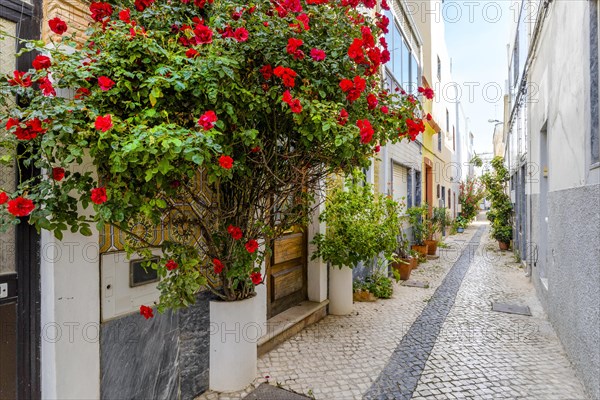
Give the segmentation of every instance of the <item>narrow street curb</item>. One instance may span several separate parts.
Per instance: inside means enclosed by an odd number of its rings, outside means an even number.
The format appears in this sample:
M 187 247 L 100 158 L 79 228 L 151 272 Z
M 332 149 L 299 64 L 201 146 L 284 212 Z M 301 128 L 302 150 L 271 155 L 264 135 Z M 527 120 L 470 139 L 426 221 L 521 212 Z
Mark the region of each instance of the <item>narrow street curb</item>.
M 415 321 L 392 354 L 388 362 L 376 380 L 362 398 L 367 400 L 376 399 L 407 400 L 411 398 L 430 354 L 435 344 L 447 316 L 452 308 L 459 289 L 472 261 L 474 252 L 479 245 L 482 235 L 487 228 L 483 225 L 477 231 L 450 270 L 431 298 L 426 307 Z

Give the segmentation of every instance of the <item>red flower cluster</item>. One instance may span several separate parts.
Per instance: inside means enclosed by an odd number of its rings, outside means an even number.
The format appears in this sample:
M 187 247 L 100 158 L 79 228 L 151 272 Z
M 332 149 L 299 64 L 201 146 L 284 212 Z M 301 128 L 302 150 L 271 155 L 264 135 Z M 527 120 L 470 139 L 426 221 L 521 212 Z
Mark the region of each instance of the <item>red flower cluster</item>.
M 171 271 L 178 268 L 178 263 L 176 262 L 172 259 L 169 259 L 165 265 L 165 266 L 168 271 Z
M 281 79 L 282 79 L 284 86 L 293 88 L 295 85 L 295 78 L 297 75 L 297 73 L 291 69 L 286 67 L 278 66 L 273 70 L 273 74 Z
M 275 10 L 280 18 L 284 18 L 290 13 L 298 13 L 302 12 L 302 6 L 300 0 L 281 0 L 275 3 L 276 5 Z
M 98 22 L 102 22 L 106 18 L 110 18 L 113 12 L 112 6 L 108 3 L 102 2 L 92 2 L 89 8 L 91 12 L 91 17 L 94 21 Z
M 48 21 L 48 24 L 52 32 L 61 35 L 67 31 L 67 25 L 64 21 L 57 17 L 54 18 Z
M 91 91 L 89 89 L 82 87 L 78 89 L 77 89 L 74 96 L 75 99 L 82 99 L 82 98 L 90 95 L 91 93 Z
M 240 240 L 243 236 L 242 230 L 238 227 L 237 226 L 229 225 L 227 229 L 227 231 L 231 236 L 234 240 Z
M 347 100 L 351 102 L 355 101 L 359 98 L 366 87 L 366 80 L 360 77 L 361 76 L 356 76 L 352 81 L 348 79 L 343 79 L 340 83 L 340 87 L 343 92 L 347 94 Z
M 144 305 L 140 306 L 140 315 L 142 315 L 146 320 L 154 317 L 152 308 Z
M 0 192 L 0 205 L 1 205 L 5 204 L 8 200 L 9 199 L 8 195 L 4 192 Z
M 238 42 L 245 42 L 247 41 L 249 37 L 249 33 L 247 29 L 243 27 L 236 28 L 235 30 L 228 25 L 225 29 L 220 32 L 222 37 L 225 38 L 232 38 L 236 40 Z
M 246 250 L 250 253 L 254 253 L 258 248 L 258 243 L 256 240 L 252 239 L 250 239 L 245 245 Z
M 100 188 L 95 188 L 91 190 L 91 192 L 90 197 L 93 203 L 98 204 L 102 204 L 107 201 L 107 197 L 106 190 L 104 187 L 98 187 Z
M 213 33 L 212 29 L 205 25 L 204 26 L 204 21 L 196 17 L 194 21 L 196 24 L 192 31 L 192 26 L 187 25 L 183 25 L 180 27 L 174 26 L 172 29 L 176 32 L 181 32 L 183 33 L 178 40 L 182 45 L 187 46 L 191 46 L 211 43 L 213 39 Z
M 113 127 L 112 118 L 110 114 L 106 114 L 105 116 L 97 116 L 95 122 L 95 129 L 101 131 L 101 132 L 105 132 L 109 130 Z
M 295 17 L 298 22 L 298 23 L 289 24 L 290 28 L 292 28 L 295 32 L 300 33 L 304 30 L 306 31 L 310 30 L 309 22 L 309 18 L 307 14 L 303 13 Z
M 428 87 L 427 88 L 419 87 L 418 90 L 419 93 L 423 94 L 424 97 L 430 100 L 434 98 L 434 90 Z
M 232 157 L 225 155 L 221 155 L 219 159 L 219 163 L 221 167 L 228 170 L 232 168 L 233 166 L 234 161 L 233 161 Z
M 40 70 L 49 68 L 51 65 L 51 61 L 49 57 L 41 55 L 37 55 L 33 61 L 32 60 L 32 65 L 35 69 L 39 71 Z
M 287 53 L 293 55 L 294 59 L 298 60 L 302 60 L 305 56 L 303 51 L 298 48 L 303 45 L 303 41 L 301 39 L 293 38 L 289 38 L 288 41 L 286 48 Z
M 381 29 L 385 34 L 389 33 L 388 27 L 390 22 L 389 18 L 387 16 L 377 13 L 376 15 L 377 19 L 376 22 L 376 26 Z
M 32 200 L 24 198 L 20 196 L 16 198 L 8 201 L 7 206 L 7 211 L 11 214 L 17 217 L 23 217 L 28 215 L 36 208 Z
M 119 12 L 119 20 L 127 24 L 131 22 L 130 10 L 129 8 L 125 8 Z
M 273 74 L 273 70 L 271 66 L 272 65 L 264 65 L 264 66 L 260 68 L 260 72 L 265 80 L 270 80 Z
M 224 267 L 222 263 L 219 259 L 215 258 L 213 258 L 213 265 L 214 273 L 216 274 L 220 274 L 223 270 Z
M 287 90 L 283 93 L 282 100 L 282 101 L 286 103 L 290 108 L 293 113 L 298 113 L 302 112 L 302 106 L 299 99 L 294 99 L 291 94 L 289 90 Z
M 13 79 L 8 79 L 8 82 L 10 86 L 30 87 L 32 84 L 31 78 L 29 76 L 25 77 L 23 76 L 27 73 L 23 71 L 14 71 L 13 74 Z
M 207 131 L 213 128 L 215 124 L 218 120 L 218 118 L 215 112 L 211 110 L 207 111 L 200 117 L 198 121 L 198 125 L 202 126 L 205 131 Z
M 252 272 L 250 275 L 250 277 L 254 285 L 256 285 L 261 284 L 263 279 L 261 273 L 259 272 Z
M 415 121 L 411 119 L 407 119 L 406 121 L 408 130 L 408 135 L 411 141 L 414 141 L 419 134 L 425 131 L 425 126 L 422 120 Z
M 20 140 L 30 140 L 35 138 L 39 135 L 43 134 L 47 131 L 42 126 L 42 122 L 38 118 L 34 118 L 25 122 L 24 124 L 17 119 L 13 118 L 9 118 L 6 124 L 6 129 L 9 130 L 13 127 L 17 126 L 14 135 Z
M 385 55 L 379 47 L 375 46 L 375 40 L 370 28 L 366 26 L 361 27 L 362 38 L 355 38 L 348 49 L 348 56 L 356 62 L 357 64 L 362 65 L 366 68 L 365 74 L 371 75 L 377 72 L 380 65 L 385 62 L 389 61 L 389 51 Z M 379 42 L 384 46 L 384 51 L 387 51 L 387 45 L 384 40 Z
M 372 139 L 374 132 L 374 131 L 369 120 L 368 119 L 364 119 L 362 120 L 358 120 L 356 124 L 360 131 L 361 140 L 360 140 L 362 144 L 366 144 L 370 142 Z

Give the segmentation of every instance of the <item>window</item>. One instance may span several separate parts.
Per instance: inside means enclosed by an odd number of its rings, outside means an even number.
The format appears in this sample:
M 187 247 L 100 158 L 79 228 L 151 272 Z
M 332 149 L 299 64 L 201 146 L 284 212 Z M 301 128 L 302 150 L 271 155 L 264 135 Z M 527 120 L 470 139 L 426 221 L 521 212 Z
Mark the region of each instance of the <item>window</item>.
M 452 207 L 451 202 L 451 189 L 448 189 L 448 208 L 451 208 Z
M 447 132 L 451 131 L 449 130 L 450 122 L 450 115 L 448 109 L 446 109 L 446 132 Z
M 437 60 L 437 77 L 441 82 L 441 61 L 438 55 Z
M 411 74 L 410 83 L 411 83 L 410 88 L 411 92 L 415 93 L 417 90 L 418 86 L 420 86 L 420 78 L 419 67 L 417 61 L 417 60 L 413 54 L 411 54 L 410 59 L 410 76 Z
M 407 203 L 408 192 L 407 187 L 408 176 L 408 172 L 407 168 L 399 164 L 392 163 L 392 181 L 393 199 L 401 203 Z
M 408 92 L 416 92 L 419 81 L 419 66 L 416 58 L 401 31 L 393 15 L 389 10 L 384 13 L 391 21 L 388 32 L 385 36 L 390 53 L 390 60 L 386 65 L 388 72 L 399 85 L 397 85 Z
M 453 151 L 457 150 L 456 149 L 456 140 L 455 131 L 455 127 L 453 126 L 452 140 L 453 142 Z
M 437 136 L 438 151 L 441 152 L 442 150 L 442 132 L 441 130 L 437 132 L 438 138 Z
M 409 171 L 408 169 L 407 182 L 407 200 L 406 202 L 407 208 L 411 208 L 413 205 L 413 190 L 412 185 L 413 171 L 411 168 Z
M 437 193 L 437 198 L 440 198 L 440 184 L 437 184 L 437 189 L 436 193 L 437 191 L 436 195 Z
M 513 87 L 516 86 L 519 80 L 519 43 L 518 39 L 519 37 L 519 33 L 517 30 L 516 38 L 513 51 L 513 58 L 512 62 L 513 74 Z
M 421 172 L 419 171 L 415 171 L 415 200 L 414 205 L 417 206 L 421 205 L 422 194 L 421 185 Z

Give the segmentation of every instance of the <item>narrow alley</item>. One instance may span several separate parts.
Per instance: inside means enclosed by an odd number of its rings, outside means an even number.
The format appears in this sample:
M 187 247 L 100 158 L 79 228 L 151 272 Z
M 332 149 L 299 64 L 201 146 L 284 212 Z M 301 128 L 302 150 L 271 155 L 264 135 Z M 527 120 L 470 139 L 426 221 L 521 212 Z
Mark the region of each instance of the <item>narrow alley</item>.
M 512 253 L 499 251 L 495 242 L 489 238 L 489 223 L 479 218 L 462 234 L 452 236 L 446 240 L 448 247 L 440 250 L 440 258 L 421 265 L 413 274 L 411 281 L 428 283 L 428 288 L 410 287 L 397 283 L 393 298 L 372 303 L 355 303 L 355 312 L 348 317 L 328 316 L 320 322 L 311 326 L 259 359 L 259 373 L 254 385 L 243 392 L 234 394 L 206 393 L 197 399 L 241 399 L 260 384 L 265 382 L 317 399 L 507 399 L 572 400 L 587 399 L 584 390 L 547 318 L 523 269 L 515 260 Z M 492 301 L 530 307 L 531 316 L 492 311 Z

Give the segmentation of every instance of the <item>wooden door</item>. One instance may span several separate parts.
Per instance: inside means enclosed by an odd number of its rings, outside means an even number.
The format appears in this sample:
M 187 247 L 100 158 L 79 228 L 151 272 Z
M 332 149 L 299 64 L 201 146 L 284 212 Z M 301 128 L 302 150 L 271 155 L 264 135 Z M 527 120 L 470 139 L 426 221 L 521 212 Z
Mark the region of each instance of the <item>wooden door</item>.
M 299 231 L 287 233 L 282 237 L 274 241 L 272 245 L 273 251 L 267 266 L 267 289 L 268 293 L 267 310 L 267 318 L 270 318 L 307 299 L 307 240 L 306 229 Z

